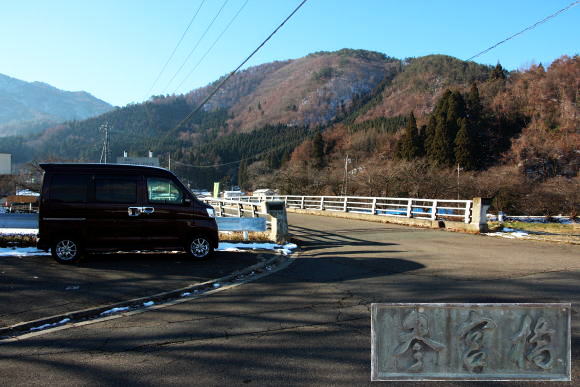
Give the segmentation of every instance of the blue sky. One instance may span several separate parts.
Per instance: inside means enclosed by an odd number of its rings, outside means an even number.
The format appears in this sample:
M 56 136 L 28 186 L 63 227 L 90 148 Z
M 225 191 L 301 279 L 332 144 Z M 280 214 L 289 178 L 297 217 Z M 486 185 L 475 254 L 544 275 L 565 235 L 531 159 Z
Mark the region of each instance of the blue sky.
M 230 28 L 192 74 L 185 78 L 246 0 L 229 0 L 212 27 L 170 85 L 170 81 L 225 0 L 206 0 L 174 57 L 152 91 L 148 92 L 202 0 L 108 0 L 90 1 L 56 0 L 19 0 L 0 3 L 0 73 L 27 81 L 41 81 L 66 90 L 85 90 L 99 98 L 118 106 L 145 100 L 151 94 L 181 93 L 205 85 L 232 70 L 296 7 L 300 0 L 250 0 Z M 272 61 L 301 57 L 315 51 L 329 51 L 345 48 L 369 49 L 400 58 L 438 53 L 465 59 L 570 4 L 573 0 L 493 0 L 479 1 L 457 0 L 310 0 L 245 67 Z M 579 53 L 580 9 L 579 5 L 476 59 L 479 63 L 492 64 L 499 62 L 510 70 L 525 67 L 534 62 L 549 63 L 563 54 L 572 55 Z

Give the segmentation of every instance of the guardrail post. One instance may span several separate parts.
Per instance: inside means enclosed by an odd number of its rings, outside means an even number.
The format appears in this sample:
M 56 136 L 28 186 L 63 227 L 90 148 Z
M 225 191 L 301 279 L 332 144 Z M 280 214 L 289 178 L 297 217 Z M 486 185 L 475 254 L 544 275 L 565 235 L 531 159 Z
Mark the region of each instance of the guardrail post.
M 375 215 L 376 211 L 376 206 L 377 198 L 373 198 L 372 203 L 372 210 L 371 214 L 374 215 Z
M 305 197 L 303 196 L 302 195 L 301 200 L 300 208 L 302 209 L 306 208 L 304 206 Z
M 219 202 L 219 209 L 221 217 L 225 217 L 226 216 L 225 209 L 222 202 Z
M 348 212 L 348 207 L 347 202 L 348 204 L 348 198 L 346 197 L 344 197 L 343 213 L 344 212 Z
M 324 210 L 324 196 L 322 196 L 320 200 L 320 209 L 321 211 Z
M 477 197 L 478 198 L 473 198 L 471 211 L 472 213 L 471 220 L 471 224 L 477 227 L 480 232 L 488 232 L 487 219 L 487 212 L 491 204 L 491 199 L 487 198 L 483 198 Z M 471 202 L 467 202 L 466 206 L 468 209 Z
M 407 208 L 407 217 L 410 218 L 412 217 L 412 199 L 408 199 Z
M 432 220 L 436 220 L 437 210 L 437 204 L 438 204 L 437 200 L 433 200 L 433 202 L 431 212 L 431 218 Z
M 242 203 L 238 203 L 237 209 L 238 217 L 242 217 L 243 215 L 243 205 Z

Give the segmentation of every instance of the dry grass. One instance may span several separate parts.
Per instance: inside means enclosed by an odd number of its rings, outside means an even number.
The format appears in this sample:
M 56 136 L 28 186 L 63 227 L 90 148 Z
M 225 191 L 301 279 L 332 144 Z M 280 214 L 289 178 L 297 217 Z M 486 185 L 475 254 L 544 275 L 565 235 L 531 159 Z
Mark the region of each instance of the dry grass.
M 220 242 L 245 242 L 244 237 L 242 232 L 220 232 L 219 235 Z M 248 241 L 253 242 L 273 242 L 270 238 L 270 232 L 249 232 L 248 235 Z
M 565 235 L 580 234 L 579 224 L 542 223 L 533 223 L 514 221 L 508 221 L 503 223 L 503 227 L 511 228 L 521 230 L 535 232 L 543 232 L 548 233 Z M 488 226 L 491 231 L 502 231 L 499 222 L 488 222 Z

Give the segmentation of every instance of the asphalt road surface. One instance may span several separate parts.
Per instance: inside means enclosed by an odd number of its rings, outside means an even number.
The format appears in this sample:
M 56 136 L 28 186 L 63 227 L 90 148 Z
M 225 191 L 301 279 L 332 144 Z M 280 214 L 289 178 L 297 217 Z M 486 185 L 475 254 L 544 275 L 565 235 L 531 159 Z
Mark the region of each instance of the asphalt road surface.
M 243 252 L 216 252 L 212 259 L 205 261 L 195 261 L 183 253 L 152 253 L 141 253 L 90 254 L 76 265 L 63 265 L 56 262 L 49 256 L 25 257 L 0 257 L 0 328 L 26 321 L 36 320 L 58 314 L 116 303 L 185 287 L 221 277 L 257 263 L 258 254 Z
M 200 385 L 334 385 L 349 386 L 370 385 L 370 306 L 372 302 L 573 302 L 573 374 L 576 378 L 580 371 L 580 328 L 578 324 L 578 304 L 580 292 L 580 265 L 577 246 L 504 239 L 351 220 L 290 214 L 291 230 L 301 241 L 303 252 L 289 268 L 257 281 L 201 299 L 132 316 L 52 333 L 18 342 L 0 345 L 0 380 L 7 385 L 53 384 Z M 417 383 L 408 385 L 474 385 L 468 382 Z M 505 382 L 505 386 L 529 386 L 530 382 Z M 480 383 L 488 385 L 502 385 L 502 383 Z

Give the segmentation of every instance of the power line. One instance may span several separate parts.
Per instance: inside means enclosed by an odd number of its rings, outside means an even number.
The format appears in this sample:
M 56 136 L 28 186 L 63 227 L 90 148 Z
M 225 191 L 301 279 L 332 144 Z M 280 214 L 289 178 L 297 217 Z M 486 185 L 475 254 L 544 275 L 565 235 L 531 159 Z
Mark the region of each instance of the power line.
M 469 58 L 465 61 L 470 61 L 490 51 L 500 45 L 528 31 L 533 29 L 539 25 L 540 25 L 555 17 L 580 3 L 580 0 L 571 3 L 566 7 L 550 15 L 543 19 L 507 38 L 480 52 Z
M 170 84 L 172 83 L 175 78 L 185 65 L 191 56 L 197 48 L 202 40 L 205 36 L 216 20 L 228 2 L 230 0 L 224 0 L 224 1 L 221 7 L 210 23 L 207 27 L 204 32 L 186 58 L 170 80 L 167 84 L 164 90 L 164 92 L 168 89 Z
M 196 109 L 195 109 L 176 125 L 169 133 L 176 130 L 184 124 L 194 116 L 217 92 L 232 76 L 260 50 L 281 28 L 308 0 L 302 0 L 301 2 L 292 12 L 253 52 L 235 69 L 217 85 L 213 91 L 200 103 Z
M 174 95 L 177 91 L 185 82 L 197 68 L 200 64 L 213 48 L 235 20 L 250 0 L 246 0 L 234 16 L 227 25 L 222 31 L 217 38 L 208 49 L 196 64 L 193 68 L 186 76 L 174 91 Z
M 146 100 L 149 96 L 149 95 L 165 70 L 167 66 L 173 57 L 184 38 L 197 16 L 199 12 L 206 0 L 202 0 L 194 15 L 193 16 L 174 49 L 156 78 L 152 85 L 149 89 L 145 98 Z

